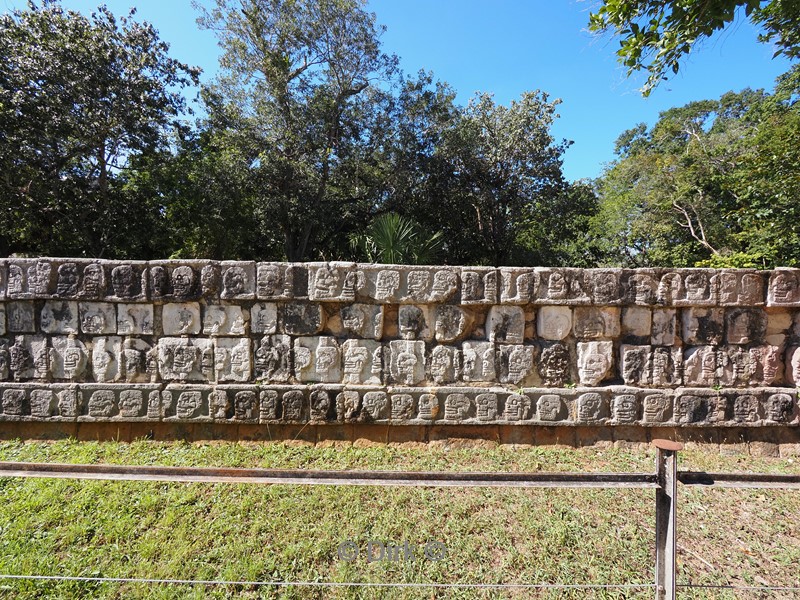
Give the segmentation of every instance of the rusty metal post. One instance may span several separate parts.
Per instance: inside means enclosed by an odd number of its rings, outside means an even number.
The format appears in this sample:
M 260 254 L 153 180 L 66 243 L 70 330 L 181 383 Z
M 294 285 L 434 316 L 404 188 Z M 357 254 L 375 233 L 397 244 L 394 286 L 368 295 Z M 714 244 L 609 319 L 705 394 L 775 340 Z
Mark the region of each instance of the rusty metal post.
M 682 444 L 671 440 L 653 440 L 653 444 L 657 450 L 656 462 L 657 476 L 659 486 L 656 491 L 656 600 L 675 600 L 676 596 L 676 502 L 677 480 L 677 452 L 683 448 Z

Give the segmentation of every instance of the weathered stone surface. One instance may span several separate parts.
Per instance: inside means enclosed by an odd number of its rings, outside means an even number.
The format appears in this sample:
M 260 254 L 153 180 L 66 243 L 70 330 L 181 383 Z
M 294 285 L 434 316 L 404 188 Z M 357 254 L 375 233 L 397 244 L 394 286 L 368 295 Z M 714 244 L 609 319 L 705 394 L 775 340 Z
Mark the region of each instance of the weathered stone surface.
M 316 424 L 332 423 L 493 426 L 530 424 L 631 427 L 785 427 L 798 425 L 796 388 L 800 379 L 800 271 L 788 268 L 773 271 L 689 269 L 655 270 L 454 267 L 320 263 L 303 264 L 195 261 L 94 261 L 79 259 L 0 259 L 0 418 L 7 420 L 170 421 L 182 422 Z
M 117 334 L 117 321 L 116 306 L 111 303 L 81 302 L 77 304 L 77 311 L 79 316 L 81 333 L 95 335 Z M 77 331 L 67 331 L 63 333 L 77 333 Z
M 78 334 L 78 303 L 74 302 L 60 301 L 46 301 L 40 315 L 40 328 L 43 333 L 52 334 Z M 108 332 L 104 331 L 88 332 L 91 333 L 117 333 L 113 327 L 116 323 L 112 323 L 112 331 Z

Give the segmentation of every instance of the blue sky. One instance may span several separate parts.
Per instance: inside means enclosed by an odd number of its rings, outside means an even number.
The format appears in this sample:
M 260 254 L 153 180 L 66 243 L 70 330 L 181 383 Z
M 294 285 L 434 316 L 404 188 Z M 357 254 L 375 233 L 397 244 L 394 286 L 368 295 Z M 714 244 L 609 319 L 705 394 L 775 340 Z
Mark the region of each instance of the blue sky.
M 624 69 L 616 61 L 617 40 L 591 36 L 586 30 L 589 12 L 600 3 L 596 0 L 370 0 L 369 6 L 387 30 L 383 37 L 384 51 L 399 55 L 404 72 L 429 70 L 459 91 L 458 101 L 465 104 L 476 91 L 491 91 L 499 103 L 508 103 L 527 90 L 539 89 L 563 101 L 558 110 L 561 117 L 553 128 L 554 137 L 574 141 L 564 157 L 564 173 L 569 180 L 600 176 L 604 165 L 613 159 L 614 142 L 619 134 L 642 121 L 653 125 L 660 111 L 695 100 L 718 97 L 726 91 L 747 87 L 772 89 L 775 77 L 789 69 L 790 63 L 782 58 L 772 59 L 773 49 L 756 41 L 757 31 L 743 20 L 702 45 L 684 64 L 680 73 L 644 99 L 638 92 L 645 77 L 627 79 Z M 171 47 L 171 54 L 179 60 L 204 68 L 203 80 L 213 79 L 219 53 L 212 33 L 197 29 L 191 0 L 105 0 L 108 7 L 118 15 L 135 5 L 138 19 L 152 22 Z M 63 6 L 89 13 L 101 0 L 63 0 Z M 24 0 L 0 0 L 0 8 L 24 7 Z M 200 0 L 207 6 L 214 0 Z

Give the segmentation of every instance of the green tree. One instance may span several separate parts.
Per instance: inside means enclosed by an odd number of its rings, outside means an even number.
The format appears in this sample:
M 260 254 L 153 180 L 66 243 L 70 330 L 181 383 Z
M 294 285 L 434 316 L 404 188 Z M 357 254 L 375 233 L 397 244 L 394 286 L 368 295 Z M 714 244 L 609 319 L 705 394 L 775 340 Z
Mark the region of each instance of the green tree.
M 155 234 L 164 208 L 149 200 L 131 201 L 121 191 L 132 158 L 162 149 L 186 106 L 180 88 L 197 81 L 197 71 L 168 57 L 168 47 L 150 24 L 133 21 L 133 13 L 118 20 L 103 6 L 89 18 L 48 1 L 40 7 L 31 1 L 27 10 L 0 15 L 0 147 L 0 253 L 25 253 L 144 257 L 160 250 Z
M 415 221 L 394 213 L 385 213 L 372 220 L 364 233 L 351 235 L 351 246 L 357 254 L 357 258 L 387 264 L 435 264 L 443 246 L 443 236 L 441 232 L 429 234 Z
M 628 74 L 643 70 L 649 73 L 643 91 L 647 96 L 659 82 L 666 79 L 668 72 L 677 73 L 682 59 L 691 52 L 695 44 L 733 23 L 739 11 L 764 30 L 758 39 L 776 46 L 776 56 L 781 54 L 794 59 L 800 57 L 800 1 L 796 0 L 603 0 L 602 6 L 590 15 L 589 26 L 593 32 L 610 32 L 620 38 L 619 60 L 628 68 Z
M 470 262 L 481 262 L 497 265 L 520 262 L 518 235 L 537 221 L 551 215 L 554 203 L 564 193 L 566 186 L 561 169 L 561 157 L 570 142 L 556 142 L 550 132 L 559 100 L 550 101 L 546 93 L 535 91 L 526 93 L 508 106 L 497 105 L 489 94 L 477 94 L 462 111 L 452 127 L 445 133 L 441 150 L 451 162 L 454 181 L 452 198 L 464 208 L 450 211 L 449 226 L 445 231 L 471 251 L 462 257 Z
M 600 211 L 593 221 L 594 235 L 607 263 L 628 266 L 698 266 L 769 267 L 800 262 L 800 230 L 796 200 L 800 187 L 797 143 L 800 139 L 797 68 L 780 80 L 774 93 L 748 90 L 723 95 L 720 99 L 696 102 L 663 112 L 651 130 L 641 125 L 621 135 L 617 144 L 618 158 L 605 173 L 598 186 L 601 197 Z
M 222 51 L 220 78 L 207 93 L 210 128 L 221 146 L 231 148 L 249 162 L 246 187 L 251 190 L 263 238 L 282 247 L 282 256 L 291 261 L 343 255 L 347 252 L 347 236 L 373 216 L 385 177 L 384 136 L 389 126 L 384 110 L 390 94 L 384 89 L 395 68 L 396 59 L 381 52 L 379 40 L 381 31 L 372 14 L 365 12 L 363 0 L 218 0 L 212 11 L 203 10 L 200 25 L 216 31 Z

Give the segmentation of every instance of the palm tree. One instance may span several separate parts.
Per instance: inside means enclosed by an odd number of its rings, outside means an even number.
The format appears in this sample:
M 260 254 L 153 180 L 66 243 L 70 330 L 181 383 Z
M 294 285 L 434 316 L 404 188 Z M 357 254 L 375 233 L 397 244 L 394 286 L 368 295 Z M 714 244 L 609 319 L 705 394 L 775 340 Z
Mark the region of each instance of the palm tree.
M 370 261 L 388 264 L 434 264 L 443 247 L 444 241 L 442 231 L 429 236 L 418 223 L 397 213 L 389 212 L 374 218 L 364 233 L 350 236 L 350 244 L 353 251 Z

